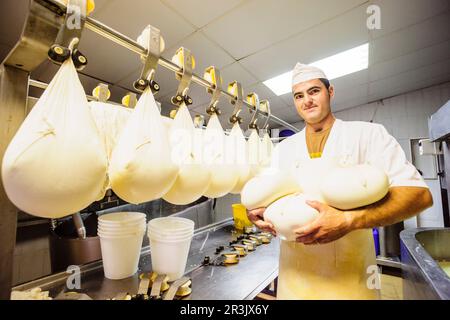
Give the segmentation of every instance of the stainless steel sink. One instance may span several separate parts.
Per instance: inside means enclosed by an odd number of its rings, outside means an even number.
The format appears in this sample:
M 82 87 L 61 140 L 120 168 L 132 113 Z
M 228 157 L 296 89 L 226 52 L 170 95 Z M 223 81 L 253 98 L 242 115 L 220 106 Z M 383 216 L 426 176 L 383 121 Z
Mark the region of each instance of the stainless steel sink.
M 404 299 L 437 299 L 450 300 L 450 278 L 441 268 L 437 262 L 443 260 L 450 261 L 450 228 L 420 228 L 405 230 L 400 233 L 401 247 L 401 254 L 403 281 L 403 293 Z

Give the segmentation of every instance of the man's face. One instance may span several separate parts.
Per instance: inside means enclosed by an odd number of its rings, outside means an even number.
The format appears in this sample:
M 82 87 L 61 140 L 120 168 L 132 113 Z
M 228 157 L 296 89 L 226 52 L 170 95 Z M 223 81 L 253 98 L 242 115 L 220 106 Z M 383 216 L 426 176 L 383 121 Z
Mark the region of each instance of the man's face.
M 331 85 L 328 91 L 324 84 L 318 79 L 314 79 L 309 81 L 300 83 L 294 86 L 293 87 L 293 93 L 294 101 L 298 114 L 304 119 L 306 123 L 315 124 L 320 122 L 328 116 L 331 112 L 330 103 L 331 98 L 334 96 L 334 90 Z

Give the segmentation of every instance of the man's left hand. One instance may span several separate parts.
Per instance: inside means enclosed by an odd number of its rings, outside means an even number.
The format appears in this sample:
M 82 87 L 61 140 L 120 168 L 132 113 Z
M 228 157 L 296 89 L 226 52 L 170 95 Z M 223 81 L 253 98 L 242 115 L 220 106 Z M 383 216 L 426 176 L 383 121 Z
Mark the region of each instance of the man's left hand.
M 351 231 L 352 231 L 351 214 L 347 212 L 336 209 L 317 201 L 307 201 L 306 203 L 310 206 L 319 211 L 318 217 L 314 220 L 306 225 L 294 231 L 297 236 L 296 241 L 306 245 L 317 244 L 325 244 L 336 240 L 342 237 Z

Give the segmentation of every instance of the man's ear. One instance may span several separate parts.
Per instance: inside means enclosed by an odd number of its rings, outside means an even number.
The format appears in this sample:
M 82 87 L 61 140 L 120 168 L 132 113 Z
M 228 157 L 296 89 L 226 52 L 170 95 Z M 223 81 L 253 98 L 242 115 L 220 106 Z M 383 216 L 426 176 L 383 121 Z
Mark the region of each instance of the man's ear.
M 335 91 L 334 90 L 334 86 L 332 85 L 331 84 L 328 90 L 330 97 L 331 98 L 335 97 L 334 96 Z

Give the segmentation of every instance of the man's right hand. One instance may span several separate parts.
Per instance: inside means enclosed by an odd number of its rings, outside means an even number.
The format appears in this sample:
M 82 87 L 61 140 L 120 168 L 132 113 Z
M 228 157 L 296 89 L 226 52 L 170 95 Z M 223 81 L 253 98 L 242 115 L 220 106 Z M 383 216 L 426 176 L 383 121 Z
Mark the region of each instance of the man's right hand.
M 247 215 L 250 221 L 254 224 L 260 229 L 266 232 L 269 232 L 276 236 L 276 232 L 273 225 L 269 222 L 264 220 L 264 212 L 267 208 L 258 208 L 251 210 L 247 210 Z

